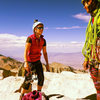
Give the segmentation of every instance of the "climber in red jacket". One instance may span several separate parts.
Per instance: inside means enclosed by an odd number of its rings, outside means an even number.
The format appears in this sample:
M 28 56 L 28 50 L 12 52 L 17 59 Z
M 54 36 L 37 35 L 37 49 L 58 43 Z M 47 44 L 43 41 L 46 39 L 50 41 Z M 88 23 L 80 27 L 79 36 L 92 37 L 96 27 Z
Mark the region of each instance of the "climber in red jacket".
M 43 51 L 44 58 L 46 62 L 46 68 L 48 72 L 49 70 L 48 58 L 47 54 L 46 45 L 46 40 L 45 40 L 43 35 L 42 35 L 44 27 L 43 23 L 39 22 L 37 21 L 39 20 L 35 20 L 33 26 L 33 34 L 28 37 L 26 41 L 25 49 L 24 54 L 24 59 L 25 65 L 24 63 L 25 73 L 25 79 L 24 83 L 22 87 L 21 93 L 24 94 L 26 90 L 28 90 L 30 86 L 31 85 L 29 80 L 32 79 L 32 70 L 34 73 L 34 70 L 37 75 L 38 80 L 37 91 L 41 91 L 44 81 L 44 75 L 42 65 L 40 60 L 41 56 L 41 51 Z

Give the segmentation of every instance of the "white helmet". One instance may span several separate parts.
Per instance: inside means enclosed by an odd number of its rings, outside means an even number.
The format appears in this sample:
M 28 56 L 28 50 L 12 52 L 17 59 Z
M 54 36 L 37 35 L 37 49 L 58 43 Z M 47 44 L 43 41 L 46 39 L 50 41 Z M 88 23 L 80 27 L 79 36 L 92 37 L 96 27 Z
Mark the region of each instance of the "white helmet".
M 42 22 L 38 22 L 38 20 L 34 20 L 34 23 L 32 28 L 34 31 L 34 29 L 37 25 L 42 24 L 43 26 L 43 23 Z

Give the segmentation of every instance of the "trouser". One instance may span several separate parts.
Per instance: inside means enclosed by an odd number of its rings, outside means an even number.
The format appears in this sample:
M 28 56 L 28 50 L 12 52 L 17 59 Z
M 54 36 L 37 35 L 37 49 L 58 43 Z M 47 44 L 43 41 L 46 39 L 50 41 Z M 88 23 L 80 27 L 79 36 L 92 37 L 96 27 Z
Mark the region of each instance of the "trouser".
M 94 68 L 96 67 L 94 65 L 90 65 L 90 74 L 92 79 L 94 83 L 95 89 L 96 87 L 97 95 L 100 95 L 100 81 L 97 79 L 98 75 L 98 68 Z
M 25 69 L 25 80 L 22 86 L 24 89 L 28 90 L 30 85 L 31 85 L 32 76 L 35 72 L 37 75 L 38 81 L 38 85 L 41 86 L 43 86 L 44 80 L 44 75 L 42 65 L 40 61 L 41 60 L 34 62 L 28 62 L 30 69 L 32 73 L 32 74 L 27 72 Z

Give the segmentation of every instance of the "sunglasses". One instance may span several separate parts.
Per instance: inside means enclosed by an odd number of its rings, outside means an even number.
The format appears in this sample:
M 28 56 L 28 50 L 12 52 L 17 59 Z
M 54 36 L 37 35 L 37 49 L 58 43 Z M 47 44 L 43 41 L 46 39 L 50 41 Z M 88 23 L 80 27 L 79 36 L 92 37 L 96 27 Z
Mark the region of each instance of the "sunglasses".
M 37 27 L 37 29 L 43 29 L 43 27 Z

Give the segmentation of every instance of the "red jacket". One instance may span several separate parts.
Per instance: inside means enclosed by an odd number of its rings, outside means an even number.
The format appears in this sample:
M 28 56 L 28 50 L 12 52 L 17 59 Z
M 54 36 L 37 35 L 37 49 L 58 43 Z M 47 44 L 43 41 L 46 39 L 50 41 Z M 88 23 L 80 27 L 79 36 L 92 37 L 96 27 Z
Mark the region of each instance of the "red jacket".
M 27 61 L 31 62 L 35 62 L 39 60 L 40 60 L 41 55 L 41 51 L 44 44 L 44 39 L 42 34 L 40 38 L 41 39 L 36 38 L 35 34 L 33 34 L 29 36 L 32 40 L 32 42 L 29 52 L 28 50 Z

